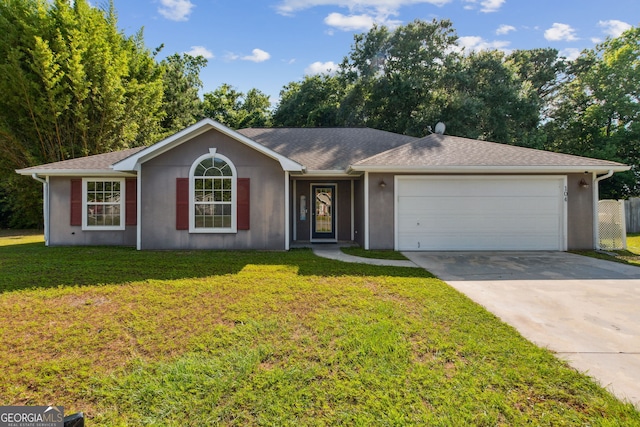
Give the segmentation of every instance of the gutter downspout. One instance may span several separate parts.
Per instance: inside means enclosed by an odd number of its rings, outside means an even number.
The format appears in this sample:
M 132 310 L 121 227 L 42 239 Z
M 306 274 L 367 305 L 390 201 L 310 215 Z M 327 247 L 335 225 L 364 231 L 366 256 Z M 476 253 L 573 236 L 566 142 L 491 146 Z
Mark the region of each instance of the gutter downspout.
M 285 251 L 290 251 L 290 236 L 291 218 L 292 214 L 290 210 L 290 190 L 289 188 L 290 184 L 289 179 L 290 175 L 289 171 L 285 171 L 284 177 L 285 185 L 284 190 L 285 188 L 285 207 L 284 205 L 285 213 L 285 228 L 284 245 Z
M 613 174 L 613 170 L 609 170 L 606 174 L 599 177 L 594 174 L 595 177 L 593 186 L 594 190 L 593 198 L 593 228 L 594 242 L 594 246 L 596 250 L 600 250 L 599 233 L 598 207 L 599 197 L 599 182 L 606 179 L 610 178 Z
M 44 234 L 45 246 L 49 246 L 49 186 L 48 179 L 43 179 L 38 176 L 36 172 L 31 175 L 33 179 L 43 184 L 43 204 Z
M 363 238 L 364 244 L 364 249 L 369 250 L 369 205 L 369 172 L 365 170 L 364 179 L 364 234 Z

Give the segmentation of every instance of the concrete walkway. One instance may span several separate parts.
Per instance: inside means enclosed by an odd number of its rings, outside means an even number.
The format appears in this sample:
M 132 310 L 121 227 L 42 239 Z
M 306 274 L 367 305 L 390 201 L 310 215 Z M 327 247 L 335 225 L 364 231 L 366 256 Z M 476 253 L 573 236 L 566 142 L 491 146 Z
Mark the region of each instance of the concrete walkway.
M 343 246 L 339 244 L 317 244 L 312 246 L 313 251 L 317 256 L 350 263 L 358 263 L 382 266 L 407 267 L 412 267 L 417 268 L 418 266 L 411 261 L 375 259 L 354 256 L 346 254 L 340 249 Z

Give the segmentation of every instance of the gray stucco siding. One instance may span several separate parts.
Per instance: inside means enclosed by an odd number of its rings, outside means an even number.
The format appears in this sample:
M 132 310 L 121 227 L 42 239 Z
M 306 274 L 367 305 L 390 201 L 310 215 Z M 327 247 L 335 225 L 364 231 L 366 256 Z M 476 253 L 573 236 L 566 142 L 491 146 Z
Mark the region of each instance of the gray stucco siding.
M 364 178 L 359 179 L 354 181 L 354 241 L 364 248 Z
M 394 196 L 395 192 L 394 185 L 394 174 L 383 174 L 371 173 L 368 180 L 369 202 L 369 249 L 376 250 L 394 249 Z M 383 179 L 385 183 L 384 189 L 379 185 Z
M 49 246 L 101 245 L 110 246 L 136 246 L 136 226 L 126 226 L 125 230 L 111 231 L 82 230 L 81 226 L 70 226 L 71 206 L 71 177 L 61 177 L 51 176 L 49 180 L 50 201 L 49 210 L 50 219 Z
M 214 130 L 211 130 L 142 164 L 141 172 L 141 249 L 236 249 L 285 250 L 285 174 L 278 162 L 233 139 Z M 216 152 L 228 158 L 235 166 L 238 178 L 250 178 L 250 230 L 239 230 L 235 233 L 191 233 L 187 230 L 176 230 L 176 178 L 189 178 L 189 171 L 193 163 L 201 156 L 208 153 L 211 148 L 215 148 Z
M 567 179 L 567 235 L 568 240 L 567 245 L 569 250 L 589 250 L 594 248 L 594 231 L 593 227 L 594 213 L 594 209 L 593 190 L 591 182 L 592 174 L 568 174 Z M 585 179 L 590 184 L 588 188 L 581 188 L 579 184 L 581 179 Z

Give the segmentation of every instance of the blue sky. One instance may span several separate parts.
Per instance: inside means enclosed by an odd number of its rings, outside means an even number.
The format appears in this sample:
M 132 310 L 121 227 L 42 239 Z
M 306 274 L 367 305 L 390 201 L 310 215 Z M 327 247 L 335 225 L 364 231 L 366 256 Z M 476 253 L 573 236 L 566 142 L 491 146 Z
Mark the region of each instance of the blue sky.
M 640 25 L 640 1 L 635 0 L 307 0 L 114 0 L 120 28 L 130 36 L 143 27 L 145 43 L 151 50 L 163 43 L 162 57 L 175 53 L 201 54 L 208 59 L 208 66 L 200 73 L 206 93 L 226 82 L 244 93 L 254 87 L 271 96 L 275 103 L 282 87 L 292 81 L 299 81 L 306 75 L 334 69 L 350 51 L 354 34 L 366 32 L 375 23 L 392 27 L 408 23 L 414 20 L 450 19 L 460 39 L 459 44 L 467 50 L 495 48 L 506 51 L 544 47 L 553 47 L 569 58 L 575 57 L 583 49 L 592 48 L 608 36 L 618 36 L 624 29 Z

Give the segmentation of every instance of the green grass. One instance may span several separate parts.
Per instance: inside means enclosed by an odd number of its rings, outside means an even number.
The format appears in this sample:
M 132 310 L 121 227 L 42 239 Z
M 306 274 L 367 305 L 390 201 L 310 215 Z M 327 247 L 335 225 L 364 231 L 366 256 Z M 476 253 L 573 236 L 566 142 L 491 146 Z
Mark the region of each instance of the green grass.
M 637 254 L 640 254 L 640 234 L 638 233 L 629 233 L 627 236 L 627 249 Z
M 633 265 L 637 265 L 640 266 L 640 234 L 627 234 L 627 250 L 595 251 L 572 251 L 572 252 L 583 255 L 601 259 Z
M 546 350 L 536 347 L 478 305 L 420 269 L 383 267 L 344 263 L 315 257 L 310 250 L 279 252 L 138 252 L 129 248 L 47 248 L 26 238 L 0 241 L 0 405 L 64 404 L 66 412 L 85 411 L 92 426 L 315 425 L 417 425 L 421 426 L 568 425 L 627 426 L 640 425 L 640 415 L 631 404 L 622 403 L 589 378 L 573 370 Z

